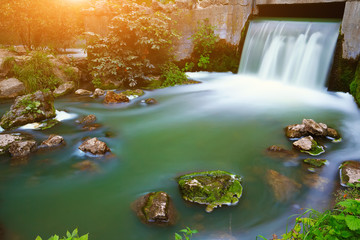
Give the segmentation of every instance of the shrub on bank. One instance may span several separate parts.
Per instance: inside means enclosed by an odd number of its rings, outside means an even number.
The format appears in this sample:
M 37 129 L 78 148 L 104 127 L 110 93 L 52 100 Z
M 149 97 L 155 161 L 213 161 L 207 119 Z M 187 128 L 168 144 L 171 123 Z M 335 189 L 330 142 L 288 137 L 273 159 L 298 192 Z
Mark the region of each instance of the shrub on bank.
M 178 36 L 172 26 L 174 22 L 169 16 L 162 12 L 151 12 L 150 9 L 139 5 L 134 2 L 122 2 L 112 6 L 115 16 L 112 20 L 110 26 L 110 33 L 105 37 L 101 37 L 92 33 L 88 50 L 89 66 L 94 83 L 98 87 L 103 87 L 107 88 L 110 86 L 114 88 L 123 87 L 127 88 L 141 85 L 147 80 L 149 75 L 159 73 L 161 65 L 168 61 L 171 56 L 171 49 L 174 41 Z
M 59 83 L 59 79 L 54 75 L 53 70 L 53 66 L 48 57 L 46 53 L 42 52 L 35 52 L 28 61 L 26 61 L 20 65 L 21 64 L 14 63 L 12 70 L 14 76 L 24 83 L 27 92 L 30 93 L 43 89 L 47 89 L 54 90 Z

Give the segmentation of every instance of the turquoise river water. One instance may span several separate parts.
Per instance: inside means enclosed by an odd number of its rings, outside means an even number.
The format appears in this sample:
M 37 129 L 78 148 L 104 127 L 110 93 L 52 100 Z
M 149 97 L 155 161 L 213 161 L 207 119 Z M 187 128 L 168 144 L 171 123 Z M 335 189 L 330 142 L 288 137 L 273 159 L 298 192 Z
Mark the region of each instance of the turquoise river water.
M 269 237 L 274 233 L 283 233 L 289 216 L 304 211 L 300 208 L 312 207 L 321 209 L 328 207 L 331 202 L 332 193 L 338 182 L 338 167 L 341 161 L 358 158 L 360 150 L 360 118 L 359 111 L 351 96 L 345 93 L 331 93 L 319 90 L 288 86 L 279 82 L 263 81 L 248 76 L 225 73 L 190 73 L 191 78 L 204 82 L 196 85 L 186 85 L 150 91 L 126 104 L 104 105 L 101 99 L 74 96 L 57 99 L 55 103 L 56 109 L 68 112 L 72 118 L 63 121 L 54 127 L 43 131 L 20 130 L 32 134 L 39 143 L 50 134 L 61 134 L 68 144 L 64 147 L 50 152 L 33 154 L 26 165 L 12 166 L 8 156 L 0 156 L 0 220 L 8 240 L 32 240 L 39 234 L 45 238 L 55 233 L 61 234 L 78 227 L 81 234 L 90 233 L 90 239 L 103 240 L 128 239 L 173 239 L 174 233 L 186 226 L 200 231 L 192 239 L 255 239 L 258 234 Z M 285 137 L 283 129 L 287 125 L 301 122 L 303 118 L 312 118 L 339 130 L 344 140 L 338 143 L 325 142 L 326 152 L 320 157 L 328 159 L 329 163 L 319 174 L 328 181 L 323 188 L 311 188 L 301 181 L 307 173 L 301 164 L 302 155 L 291 161 L 270 157 L 265 154 L 266 147 L 276 144 L 291 148 L 291 142 Z M 244 194 L 236 206 L 218 208 L 207 214 L 204 206 L 187 203 L 182 200 L 175 178 L 181 174 L 197 171 L 218 169 L 241 175 L 243 179 Z M 177 225 L 170 227 L 150 227 L 140 222 L 130 208 L 131 203 L 140 196 L 149 192 L 161 190 L 169 193 L 179 214 Z M 277 201 L 265 177 L 269 168 L 301 183 L 303 188 L 286 202 Z M 77 149 L 84 137 L 97 137 L 107 143 L 114 155 L 102 158 L 93 158 L 83 154 Z M 95 114 L 102 127 L 92 131 L 84 131 L 74 120 L 89 114 Z M 99 165 L 99 170 L 94 172 L 76 170 L 71 165 L 90 158 Z M 147 106 L 140 101 L 150 97 L 156 98 L 160 104 Z M 11 102 L 0 104 L 1 116 L 9 107 Z

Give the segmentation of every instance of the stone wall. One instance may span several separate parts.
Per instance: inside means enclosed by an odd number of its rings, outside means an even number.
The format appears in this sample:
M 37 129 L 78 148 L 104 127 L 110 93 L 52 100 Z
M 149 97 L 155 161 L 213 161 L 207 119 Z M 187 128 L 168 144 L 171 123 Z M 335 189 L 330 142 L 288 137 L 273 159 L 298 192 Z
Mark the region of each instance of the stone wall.
M 221 0 L 217 2 L 204 0 L 192 10 L 184 10 L 177 18 L 177 30 L 182 33 L 182 37 L 177 46 L 176 53 L 177 59 L 183 59 L 187 57 L 191 54 L 193 46 L 190 37 L 197 30 L 198 22 L 207 18 L 210 24 L 216 27 L 215 33 L 219 35 L 221 39 L 224 39 L 228 42 L 235 45 L 239 43 L 242 30 L 251 12 L 252 8 L 251 0 Z
M 322 3 L 339 2 L 346 2 L 346 0 L 255 0 L 257 6 L 258 5 L 265 5 L 282 4 L 301 4 L 318 3 Z
M 360 1 L 347 1 L 345 7 L 344 16 L 343 18 L 341 31 L 344 36 L 343 47 L 343 52 L 342 57 L 346 59 L 355 59 L 360 56 Z

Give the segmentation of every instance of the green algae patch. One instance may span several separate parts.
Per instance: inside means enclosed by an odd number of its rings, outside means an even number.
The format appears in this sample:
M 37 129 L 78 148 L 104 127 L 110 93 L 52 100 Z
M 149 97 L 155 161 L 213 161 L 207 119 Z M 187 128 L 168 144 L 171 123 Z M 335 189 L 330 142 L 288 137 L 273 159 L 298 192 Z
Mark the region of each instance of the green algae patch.
M 317 156 L 325 152 L 325 151 L 324 147 L 319 145 L 315 140 L 312 140 L 312 143 L 311 150 L 305 151 L 307 150 L 301 150 L 301 152 L 303 152 L 307 153 L 312 156 Z
M 304 162 L 305 163 L 306 163 L 314 167 L 320 167 L 324 166 L 327 162 L 327 160 L 325 159 L 316 159 L 308 158 L 303 160 Z
M 208 212 L 212 212 L 214 208 L 219 207 L 223 205 L 233 205 L 237 204 L 242 194 L 243 189 L 241 184 L 241 180 L 240 176 L 236 175 L 223 171 L 209 171 L 207 172 L 197 172 L 185 175 L 178 178 L 178 182 L 180 190 L 182 194 L 183 199 L 188 201 L 207 205 L 206 210 Z

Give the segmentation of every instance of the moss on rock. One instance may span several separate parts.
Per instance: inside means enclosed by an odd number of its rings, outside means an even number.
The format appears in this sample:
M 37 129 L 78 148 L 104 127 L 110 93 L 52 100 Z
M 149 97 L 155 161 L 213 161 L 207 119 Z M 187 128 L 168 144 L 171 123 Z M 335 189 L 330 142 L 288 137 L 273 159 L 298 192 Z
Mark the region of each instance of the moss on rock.
M 233 205 L 237 204 L 239 200 L 242 195 L 242 186 L 240 182 L 241 180 L 240 176 L 236 175 L 223 171 L 210 171 L 206 172 L 197 172 L 185 175 L 178 178 L 178 182 L 183 198 L 188 201 L 207 205 L 206 210 L 208 212 L 212 212 L 214 208 L 219 207 L 223 205 Z
M 318 159 L 306 158 L 308 159 L 304 159 L 303 162 L 315 167 L 320 167 L 324 166 L 327 162 L 327 160 L 325 159 Z

